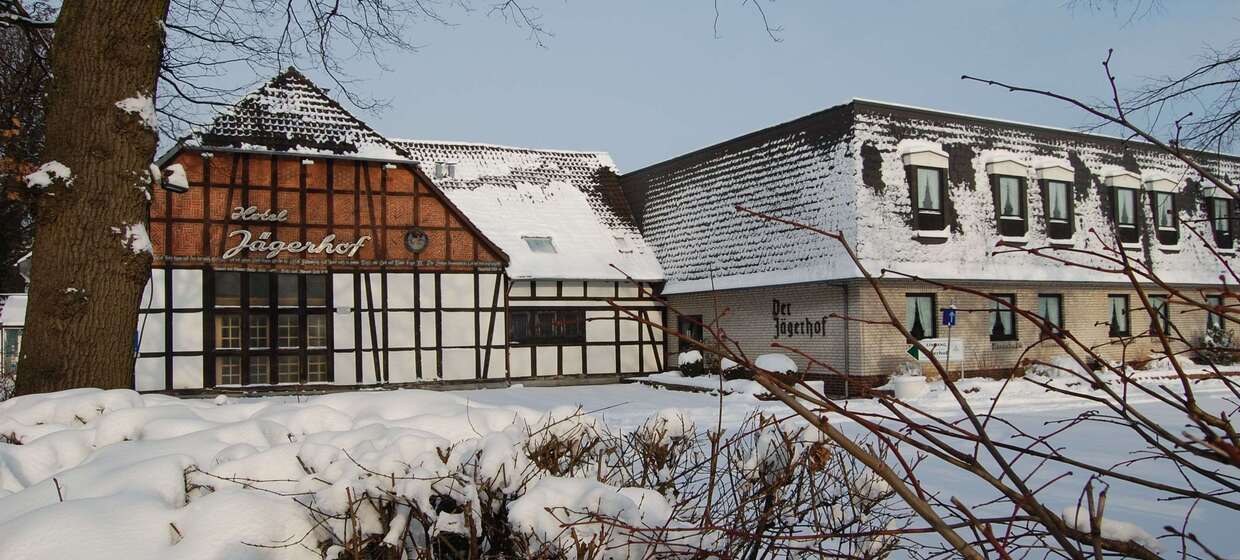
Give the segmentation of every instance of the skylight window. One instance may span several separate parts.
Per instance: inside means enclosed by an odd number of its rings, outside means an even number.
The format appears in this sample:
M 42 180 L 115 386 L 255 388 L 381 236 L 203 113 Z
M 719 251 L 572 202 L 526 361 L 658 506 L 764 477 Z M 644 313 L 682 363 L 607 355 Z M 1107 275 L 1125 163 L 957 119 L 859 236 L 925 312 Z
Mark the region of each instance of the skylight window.
M 550 237 L 523 237 L 522 239 L 526 242 L 529 249 L 535 253 L 556 253 L 557 251 Z

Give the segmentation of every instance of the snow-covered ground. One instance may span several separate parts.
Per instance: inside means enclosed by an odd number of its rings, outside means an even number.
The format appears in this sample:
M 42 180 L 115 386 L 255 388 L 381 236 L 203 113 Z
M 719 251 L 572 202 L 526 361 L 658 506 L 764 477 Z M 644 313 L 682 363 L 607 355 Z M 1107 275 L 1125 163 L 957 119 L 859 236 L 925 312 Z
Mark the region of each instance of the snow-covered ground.
M 672 410 L 701 429 L 738 426 L 756 410 L 783 416 L 790 413 L 781 403 L 757 400 L 750 392 L 724 395 L 663 390 L 636 384 L 574 387 L 525 387 L 447 392 L 411 390 L 344 393 L 305 398 L 185 399 L 121 391 L 80 390 L 19 398 L 0 403 L 0 443 L 0 470 L 0 558 L 313 558 L 319 555 L 301 546 L 267 547 L 322 532 L 288 494 L 315 490 L 328 505 L 334 488 L 347 489 L 360 463 L 382 472 L 450 466 L 455 456 L 428 462 L 438 448 L 455 442 L 493 461 L 492 470 L 516 460 L 513 424 L 536 425 L 578 406 L 616 429 L 636 429 L 651 417 Z M 1233 538 L 1235 515 L 1220 508 L 1186 501 L 1154 502 L 1148 490 L 1112 483 L 1106 518 L 1160 536 L 1163 525 L 1179 525 L 1190 508 L 1193 531 L 1225 558 L 1240 555 L 1240 540 Z M 1002 390 L 994 413 L 1012 426 L 995 431 L 1027 445 L 1015 428 L 1039 435 L 1062 427 L 1052 423 L 1091 410 L 1087 403 L 1053 394 L 1024 381 L 961 380 L 974 406 L 985 409 Z M 1143 447 L 1124 427 L 1089 421 L 1062 432 L 1055 441 L 1080 459 L 1112 465 L 1133 458 Z M 929 460 L 918 469 L 919 478 L 932 490 L 976 505 L 994 496 L 966 474 Z M 1041 492 L 1044 502 L 1057 511 L 1075 507 L 1086 478 L 1080 472 L 1058 479 Z M 959 409 L 942 387 L 933 385 L 913 402 L 923 410 L 948 418 L 959 418 Z M 1195 387 L 1203 409 L 1235 411 L 1237 404 L 1218 381 L 1199 381 Z M 1168 465 L 1149 461 L 1127 466 L 1125 472 L 1157 480 L 1176 480 L 1176 472 Z M 1184 420 L 1146 397 L 1134 397 L 1145 413 L 1179 431 Z M 1042 468 L 1035 480 L 1047 483 L 1070 469 Z M 871 400 L 848 401 L 851 410 L 878 412 L 879 406 Z M 549 500 L 570 492 L 549 482 L 540 495 Z M 244 480 L 280 481 L 262 491 L 250 490 Z M 860 428 L 834 418 L 848 433 L 859 434 Z M 514 526 L 537 521 L 535 513 L 514 521 Z M 1022 461 L 1017 467 L 1035 469 L 1033 461 Z M 409 489 L 414 497 L 427 489 Z

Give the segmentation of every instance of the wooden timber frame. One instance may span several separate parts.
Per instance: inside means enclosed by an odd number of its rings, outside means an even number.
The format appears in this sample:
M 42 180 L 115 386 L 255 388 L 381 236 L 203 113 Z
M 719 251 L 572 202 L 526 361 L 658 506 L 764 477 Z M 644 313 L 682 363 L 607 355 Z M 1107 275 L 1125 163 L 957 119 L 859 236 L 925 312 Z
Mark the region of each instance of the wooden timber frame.
M 472 354 L 470 373 L 481 379 L 507 373 L 507 280 L 503 270 L 508 259 L 412 162 L 218 148 L 179 147 L 160 162 L 164 166 L 181 164 L 190 183 L 188 193 L 155 192 L 152 202 L 150 231 L 155 258 L 153 278 L 143 299 L 142 317 L 140 334 L 137 385 L 138 390 L 208 389 L 216 386 L 214 276 L 217 271 L 240 271 L 243 279 L 250 273 L 323 274 L 327 280 L 328 377 L 336 384 L 394 383 L 445 378 L 445 357 L 450 357 L 452 372 L 461 371 L 461 354 Z M 372 239 L 350 258 L 323 254 L 278 255 L 274 258 L 243 252 L 233 259 L 222 259 L 223 252 L 236 243 L 229 233 L 241 229 L 286 242 L 316 243 L 333 233 L 338 244 L 368 236 Z M 287 210 L 288 221 L 257 222 L 233 220 L 233 209 L 254 206 L 261 212 Z M 458 321 L 462 315 L 472 316 L 473 332 L 466 343 L 443 334 L 445 316 Z M 415 254 L 405 246 L 405 234 L 415 228 L 426 234 L 426 247 Z M 298 308 L 301 346 L 306 346 L 305 301 Z M 242 340 L 249 339 L 249 320 L 242 322 Z

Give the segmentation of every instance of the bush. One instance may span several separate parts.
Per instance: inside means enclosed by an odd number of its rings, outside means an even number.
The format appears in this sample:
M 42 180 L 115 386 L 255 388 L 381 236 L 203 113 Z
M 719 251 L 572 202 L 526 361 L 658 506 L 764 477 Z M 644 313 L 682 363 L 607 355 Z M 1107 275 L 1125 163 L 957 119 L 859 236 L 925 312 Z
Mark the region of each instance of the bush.
M 1220 325 L 1209 326 L 1196 346 L 1199 360 L 1212 365 L 1229 365 L 1236 362 L 1235 350 L 1233 346 L 1233 335 L 1232 331 Z
M 678 354 L 678 369 L 683 376 L 688 377 L 697 377 L 705 374 L 705 368 L 702 354 L 696 350 L 685 352 Z
M 698 428 L 690 417 L 676 410 L 661 411 L 634 430 L 616 431 L 582 411 L 564 408 L 501 431 L 455 443 L 427 444 L 409 460 L 397 460 L 391 449 L 372 449 L 373 453 L 353 455 L 326 445 L 305 445 L 296 457 L 306 475 L 292 495 L 319 529 L 290 544 L 318 551 L 327 559 L 434 558 L 444 560 L 483 558 L 536 558 L 544 560 L 603 560 L 633 558 L 727 558 L 832 556 L 881 558 L 904 545 L 895 535 L 912 523 L 912 511 L 895 499 L 886 484 L 848 454 L 836 450 L 817 430 L 755 413 L 734 430 L 711 432 Z M 193 467 L 186 475 L 190 501 L 224 488 L 277 492 L 291 481 L 226 478 Z M 825 535 L 820 539 L 786 540 L 787 535 Z M 425 443 L 401 439 L 400 447 Z

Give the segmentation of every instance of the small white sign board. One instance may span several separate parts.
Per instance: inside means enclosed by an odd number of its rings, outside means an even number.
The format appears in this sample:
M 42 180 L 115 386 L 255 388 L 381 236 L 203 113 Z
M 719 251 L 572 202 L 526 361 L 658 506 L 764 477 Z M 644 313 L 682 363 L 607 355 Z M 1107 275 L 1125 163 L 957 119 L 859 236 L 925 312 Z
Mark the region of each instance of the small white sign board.
M 930 350 L 941 363 L 948 362 L 955 364 L 963 365 L 964 353 L 964 349 L 963 342 L 959 339 L 950 339 L 950 346 L 948 338 L 928 338 L 920 341 L 923 346 Z M 931 362 L 928 355 L 923 354 L 918 357 L 920 362 L 927 363 Z

